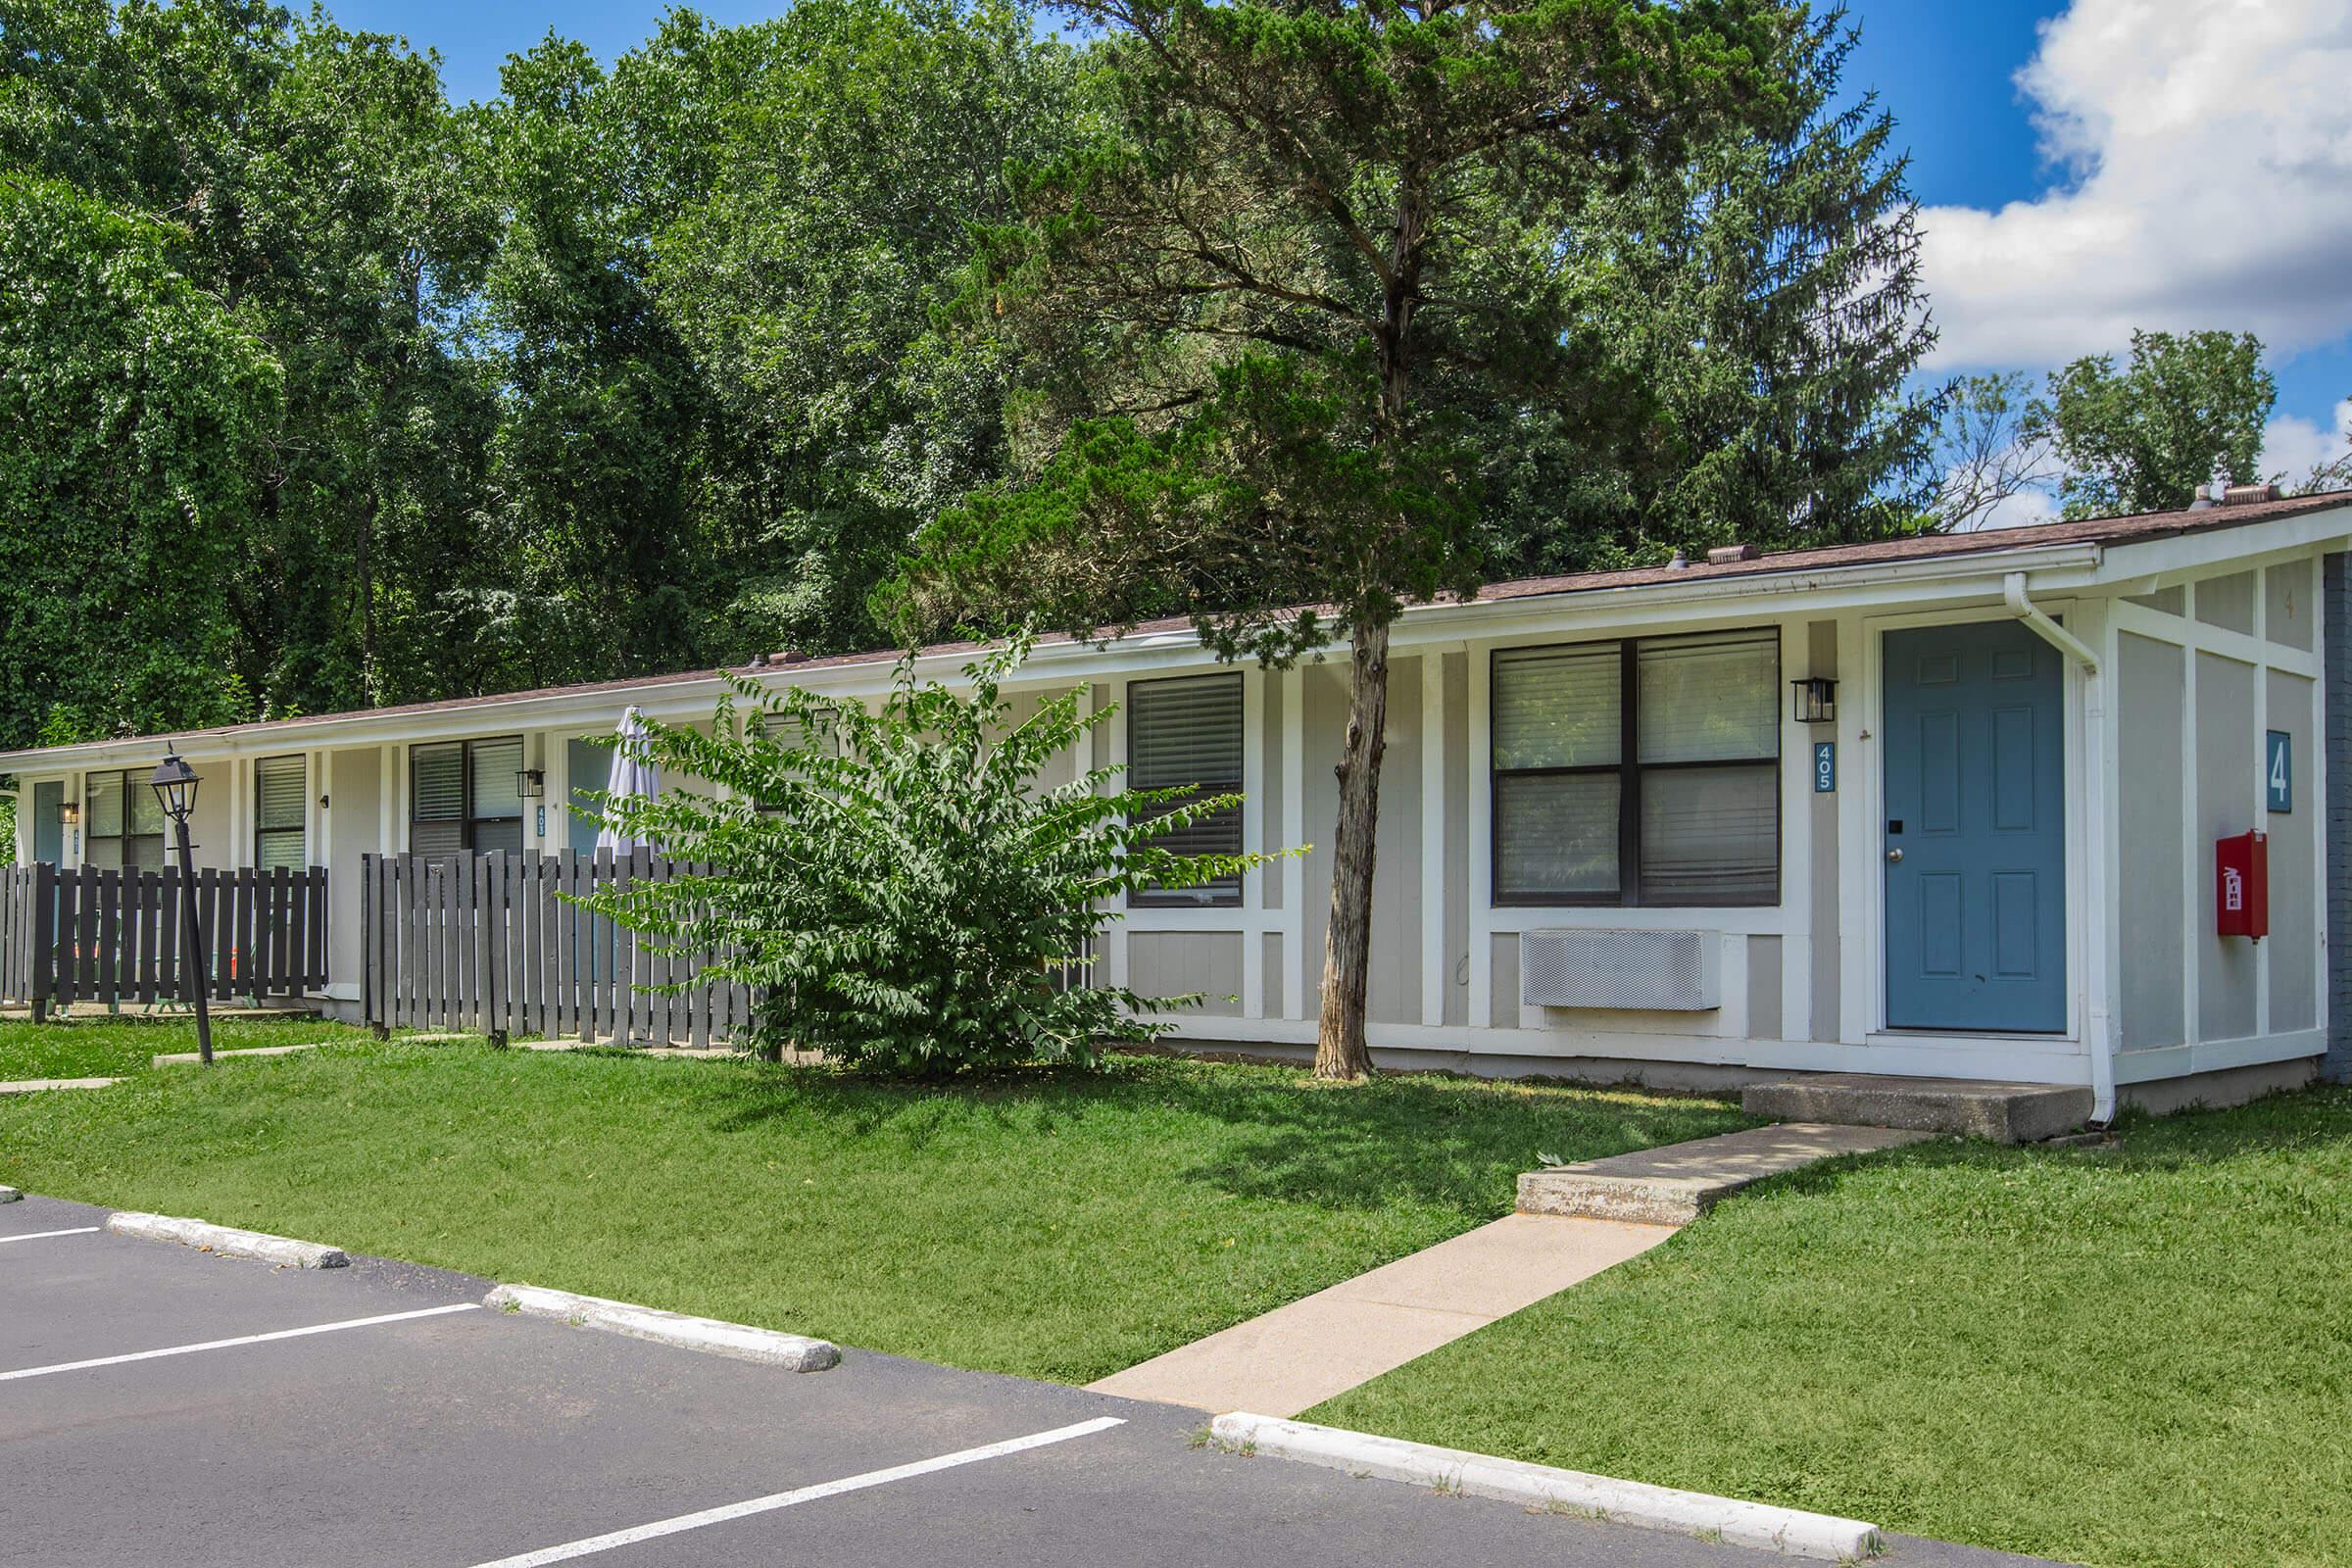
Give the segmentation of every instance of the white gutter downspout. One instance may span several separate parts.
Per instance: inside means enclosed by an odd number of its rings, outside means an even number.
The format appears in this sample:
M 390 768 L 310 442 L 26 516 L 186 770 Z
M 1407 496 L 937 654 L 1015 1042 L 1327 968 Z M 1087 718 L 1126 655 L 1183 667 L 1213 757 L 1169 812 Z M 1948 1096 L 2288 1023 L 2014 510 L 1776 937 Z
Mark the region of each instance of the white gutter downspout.
M 2003 597 L 2008 609 L 2035 634 L 2078 663 L 2083 674 L 2083 791 L 2090 809 L 2084 848 L 2087 940 L 2083 947 L 2090 956 L 2084 1025 L 2094 1102 L 2090 1123 L 2103 1128 L 2115 1120 L 2117 1098 L 2106 974 L 2106 837 L 2104 821 L 2105 683 L 2096 653 L 2029 600 L 2025 571 L 2004 574 Z

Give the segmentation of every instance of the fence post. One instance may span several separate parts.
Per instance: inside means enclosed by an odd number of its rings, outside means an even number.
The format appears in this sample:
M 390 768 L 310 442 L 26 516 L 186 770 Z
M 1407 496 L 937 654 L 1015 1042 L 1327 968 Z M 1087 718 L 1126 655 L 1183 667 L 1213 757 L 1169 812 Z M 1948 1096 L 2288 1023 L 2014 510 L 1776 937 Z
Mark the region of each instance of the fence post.
M 28 954 L 30 1013 L 35 1021 L 47 1021 L 56 962 L 57 868 L 53 863 L 41 862 L 33 867 L 30 928 L 31 942 Z

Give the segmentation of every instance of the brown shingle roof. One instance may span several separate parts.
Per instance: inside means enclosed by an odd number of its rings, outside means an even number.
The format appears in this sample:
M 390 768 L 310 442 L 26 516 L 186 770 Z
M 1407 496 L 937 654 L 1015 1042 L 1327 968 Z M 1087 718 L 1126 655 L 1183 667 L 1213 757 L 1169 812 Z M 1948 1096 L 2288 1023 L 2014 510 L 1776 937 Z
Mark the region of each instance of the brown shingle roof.
M 2315 495 L 1995 530 L 1920 535 L 1897 539 L 1776 552 L 1722 564 L 1694 563 L 1681 567 L 1650 566 L 1511 580 L 1485 586 L 1476 602 L 1498 602 L 1654 585 L 1818 571 L 2003 551 L 2081 544 L 2122 544 L 2215 531 L 2352 505 L 2352 490 Z M 261 727 L 453 710 L 607 691 L 620 693 L 718 679 L 725 670 L 702 669 L 430 701 L 279 720 L 266 720 L 139 738 L 164 741 L 230 735 Z M 890 662 L 900 656 L 894 649 L 800 660 L 768 669 L 808 669 Z M 975 652 L 985 645 L 966 641 L 933 644 L 920 651 L 928 656 Z M 1166 631 L 1188 626 L 1189 618 L 1179 616 L 1140 623 L 1132 632 Z M 1040 643 L 1062 643 L 1072 639 L 1058 634 L 1040 637 Z
M 2180 511 L 2048 523 L 2019 528 L 1921 535 L 1897 539 L 1778 552 L 1721 564 L 1694 564 L 1679 568 L 1661 566 L 1515 580 L 1487 586 L 1479 600 L 1506 600 L 1662 583 L 1807 571 L 1960 556 L 1989 551 L 2083 544 L 2123 544 L 2206 532 L 2352 505 L 2352 490 Z

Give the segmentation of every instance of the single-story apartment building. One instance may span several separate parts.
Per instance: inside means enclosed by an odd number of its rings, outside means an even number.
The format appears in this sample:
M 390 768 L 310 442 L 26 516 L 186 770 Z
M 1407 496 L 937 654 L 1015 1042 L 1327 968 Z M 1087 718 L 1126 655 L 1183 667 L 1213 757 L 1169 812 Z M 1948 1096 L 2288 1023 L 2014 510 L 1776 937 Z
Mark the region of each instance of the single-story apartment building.
M 2352 966 L 2328 936 L 2352 888 L 2351 492 L 2291 499 L 2247 486 L 2180 512 L 1766 554 L 1715 551 L 1704 562 L 1494 584 L 1473 600 L 1409 608 L 1394 629 L 1369 1035 L 1382 1063 L 1709 1086 L 1817 1070 L 2089 1086 L 2099 1106 L 2230 1099 L 2308 1079 L 2352 1028 Z M 198 864 L 328 867 L 330 1005 L 356 1006 L 363 855 L 592 848 L 598 825 L 582 792 L 601 787 L 622 712 L 707 722 L 727 672 L 698 671 L 0 754 L 20 788 L 19 859 L 160 866 L 165 828 L 145 780 L 170 745 L 199 770 Z M 1195 896 L 1137 898 L 1099 954 L 1100 971 L 1148 995 L 1204 994 L 1175 1037 L 1204 1048 L 1306 1050 L 1314 1038 L 1347 670 L 1342 659 L 1277 671 L 1216 664 L 1180 622 L 1107 643 L 1045 642 L 1019 676 L 1024 701 L 1073 687 L 1121 710 L 1096 744 L 1136 782 L 1240 788 L 1230 843 L 1315 850 Z M 895 655 L 764 661 L 737 674 L 853 701 L 886 689 Z M 2249 832 L 2264 835 L 2268 890 L 2245 880 Z M 952 678 L 971 650 L 940 648 L 918 666 Z M 2243 936 L 2250 899 L 2267 913 L 2268 937 Z

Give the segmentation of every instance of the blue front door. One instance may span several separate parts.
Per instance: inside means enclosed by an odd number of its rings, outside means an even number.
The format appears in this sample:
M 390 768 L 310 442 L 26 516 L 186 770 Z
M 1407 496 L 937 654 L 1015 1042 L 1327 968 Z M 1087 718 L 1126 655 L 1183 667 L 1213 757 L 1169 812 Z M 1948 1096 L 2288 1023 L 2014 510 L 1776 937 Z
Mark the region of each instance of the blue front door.
M 1891 1027 L 2011 1032 L 2060 1031 L 2066 1023 L 2063 670 L 2058 653 L 2020 622 L 2002 621 L 1888 633 L 1885 639 L 1884 766 L 1887 1021 Z

